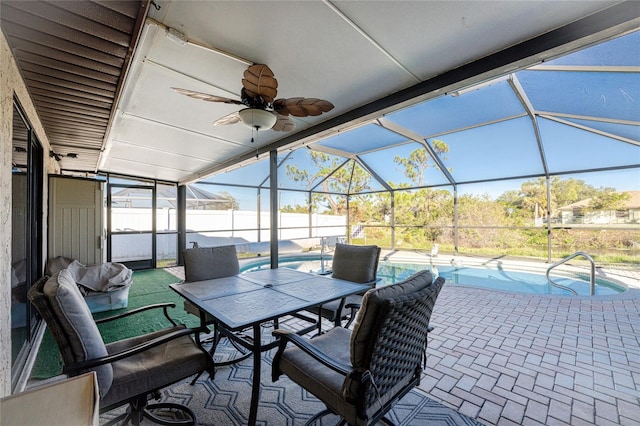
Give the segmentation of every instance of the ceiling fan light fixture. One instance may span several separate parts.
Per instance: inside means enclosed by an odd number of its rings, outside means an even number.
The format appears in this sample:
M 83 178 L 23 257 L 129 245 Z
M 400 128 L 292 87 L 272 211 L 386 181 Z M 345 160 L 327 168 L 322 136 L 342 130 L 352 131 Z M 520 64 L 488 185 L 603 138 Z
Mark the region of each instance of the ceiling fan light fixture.
M 253 108 L 245 108 L 238 112 L 240 119 L 242 123 L 249 127 L 259 130 L 268 129 L 272 128 L 275 123 L 277 119 L 275 114 L 265 110 Z
M 171 88 L 177 92 L 186 96 L 205 101 L 247 106 L 242 110 L 231 113 L 216 120 L 213 126 L 232 124 L 240 122 L 256 131 L 270 129 L 276 132 L 289 132 L 295 128 L 295 124 L 291 117 L 305 117 L 310 116 L 314 117 L 330 111 L 335 107 L 332 103 L 324 99 L 297 97 L 276 99 L 278 83 L 272 70 L 266 64 L 253 64 L 248 67 L 243 74 L 241 94 L 241 100 L 233 99 L 221 96 L 198 92 L 188 89 L 173 87 Z

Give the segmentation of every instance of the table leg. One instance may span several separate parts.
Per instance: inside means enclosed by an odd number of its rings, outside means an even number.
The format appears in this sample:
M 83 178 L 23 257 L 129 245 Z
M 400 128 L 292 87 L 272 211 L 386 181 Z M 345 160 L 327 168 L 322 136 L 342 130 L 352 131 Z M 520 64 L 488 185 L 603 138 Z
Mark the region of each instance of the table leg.
M 252 426 L 256 424 L 260 389 L 261 375 L 261 324 L 253 325 L 253 373 L 252 390 L 250 406 L 249 418 L 248 425 Z

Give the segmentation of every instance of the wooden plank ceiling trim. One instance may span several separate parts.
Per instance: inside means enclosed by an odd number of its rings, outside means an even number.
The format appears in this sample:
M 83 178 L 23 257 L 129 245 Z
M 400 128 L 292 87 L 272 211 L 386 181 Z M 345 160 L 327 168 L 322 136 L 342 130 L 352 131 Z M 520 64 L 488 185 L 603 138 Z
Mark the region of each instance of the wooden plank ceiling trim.
M 96 170 L 111 114 L 149 6 L 149 0 L 135 1 L 92 0 L 78 1 L 35 1 L 3 0 L 0 4 L 3 30 L 22 73 L 54 152 L 54 156 L 59 159 L 62 168 Z

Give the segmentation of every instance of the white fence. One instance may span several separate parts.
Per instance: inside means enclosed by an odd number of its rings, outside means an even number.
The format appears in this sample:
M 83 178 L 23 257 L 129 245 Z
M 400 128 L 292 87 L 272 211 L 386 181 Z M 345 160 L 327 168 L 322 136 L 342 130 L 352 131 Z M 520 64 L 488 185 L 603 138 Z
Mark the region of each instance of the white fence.
M 269 212 L 260 212 L 260 223 L 257 211 L 220 210 L 188 210 L 186 214 L 187 242 L 188 247 L 193 241 L 202 247 L 226 244 L 237 244 L 239 251 L 260 252 L 267 250 L 270 237 L 270 221 Z M 290 213 L 279 213 L 279 238 L 281 250 L 289 252 L 304 249 L 314 242 L 303 240 L 312 237 L 346 235 L 347 216 L 311 214 Z M 151 258 L 151 233 L 140 234 L 114 235 L 112 239 L 112 261 L 119 262 Z M 111 224 L 113 232 L 124 231 L 152 231 L 152 209 L 124 209 L 112 208 Z M 156 256 L 158 260 L 176 259 L 176 234 L 163 235 L 159 234 L 157 239 Z M 175 209 L 157 210 L 156 223 L 158 232 L 175 232 L 177 223 Z

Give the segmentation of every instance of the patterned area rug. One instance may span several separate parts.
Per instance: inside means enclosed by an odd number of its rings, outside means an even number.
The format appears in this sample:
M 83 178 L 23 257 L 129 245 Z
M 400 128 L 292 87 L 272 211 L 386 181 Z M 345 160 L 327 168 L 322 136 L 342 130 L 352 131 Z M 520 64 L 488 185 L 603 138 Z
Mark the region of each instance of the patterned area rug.
M 204 372 L 193 386 L 186 380 L 164 390 L 161 400 L 187 405 L 196 414 L 199 425 L 246 425 L 248 421 L 253 368 L 252 357 L 234 365 L 217 368 L 214 381 Z M 271 381 L 271 365 L 275 349 L 263 354 L 262 359 L 260 400 L 257 418 L 259 425 L 281 426 L 288 425 L 303 425 L 311 417 L 325 408 L 320 401 L 284 376 L 276 382 Z M 424 392 L 416 388 L 398 402 L 387 417 L 397 425 L 480 425 L 480 423 L 428 398 Z M 220 344 L 215 359 L 219 362 L 236 353 L 225 338 Z M 339 419 L 335 416 L 325 416 L 316 425 L 336 425 Z M 102 424 L 123 410 L 115 410 L 100 417 Z M 271 336 L 270 330 L 265 328 L 263 336 Z M 150 424 L 147 419 L 143 424 Z

